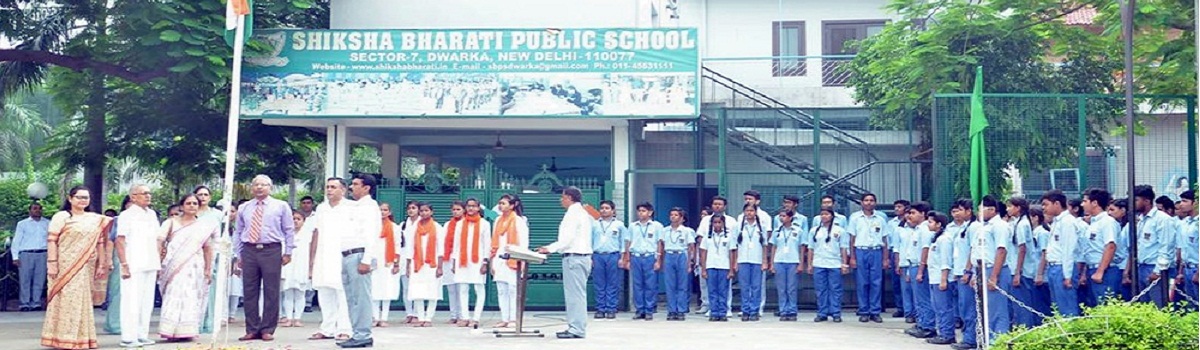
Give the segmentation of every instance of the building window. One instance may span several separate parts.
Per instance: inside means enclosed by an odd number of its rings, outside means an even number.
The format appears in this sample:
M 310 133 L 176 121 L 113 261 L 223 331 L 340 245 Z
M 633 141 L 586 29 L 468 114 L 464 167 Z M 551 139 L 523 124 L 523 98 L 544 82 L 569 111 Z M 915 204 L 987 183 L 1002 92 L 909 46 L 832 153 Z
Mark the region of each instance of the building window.
M 772 75 L 778 77 L 793 77 L 806 75 L 806 60 L 796 57 L 805 55 L 805 29 L 803 21 L 777 21 L 772 23 L 773 41 L 773 57 L 787 57 L 785 58 L 773 58 L 772 63 Z
M 864 39 L 881 31 L 887 23 L 883 20 L 868 20 L 864 21 L 823 21 L 823 55 L 830 56 L 855 55 L 857 50 L 853 43 Z M 840 68 L 851 58 L 825 58 L 822 67 L 822 81 L 825 86 L 843 86 L 848 79 L 849 73 Z

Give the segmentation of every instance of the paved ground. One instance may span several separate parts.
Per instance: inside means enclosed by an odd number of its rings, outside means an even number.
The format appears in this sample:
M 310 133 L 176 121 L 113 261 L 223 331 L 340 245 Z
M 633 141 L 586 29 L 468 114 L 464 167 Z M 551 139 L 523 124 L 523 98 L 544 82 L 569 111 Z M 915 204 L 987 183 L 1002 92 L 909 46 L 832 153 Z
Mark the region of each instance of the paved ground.
M 945 346 L 932 346 L 902 333 L 909 325 L 900 320 L 886 317 L 884 324 L 859 323 L 850 309 L 845 322 L 840 324 L 828 323 L 812 324 L 812 312 L 801 312 L 801 322 L 779 322 L 773 318 L 757 322 L 741 322 L 736 319 L 725 323 L 714 323 L 702 318 L 690 316 L 686 322 L 665 322 L 665 314 L 660 313 L 651 322 L 630 320 L 631 315 L 623 313 L 615 320 L 589 321 L 589 333 L 586 340 L 556 340 L 552 334 L 564 328 L 564 314 L 560 312 L 531 312 L 526 314 L 526 328 L 538 329 L 548 334 L 548 338 L 496 339 L 489 329 L 472 330 L 439 324 L 432 328 L 389 327 L 375 330 L 375 348 L 390 349 L 418 347 L 423 350 L 442 349 L 477 349 L 500 347 L 508 349 L 569 349 L 576 350 L 599 349 L 770 349 L 794 348 L 827 349 L 950 349 Z M 274 343 L 255 342 L 237 343 L 236 338 L 242 335 L 241 327 L 228 334 L 230 349 L 260 350 L 275 349 L 338 349 L 331 341 L 314 342 L 306 340 L 319 322 L 319 312 L 306 314 L 304 328 L 282 328 L 276 333 L 277 339 Z M 6 312 L 0 314 L 0 342 L 4 349 L 40 349 L 39 342 L 42 316 L 40 312 L 22 313 Z M 200 349 L 199 344 L 176 343 L 151 345 L 143 349 Z M 119 341 L 117 335 L 100 335 L 101 348 L 114 349 Z M 495 321 L 498 313 L 488 312 L 482 325 L 490 327 Z M 97 319 L 102 320 L 103 311 L 97 311 Z M 403 317 L 403 312 L 393 312 L 393 316 Z M 444 310 L 439 317 L 445 320 Z

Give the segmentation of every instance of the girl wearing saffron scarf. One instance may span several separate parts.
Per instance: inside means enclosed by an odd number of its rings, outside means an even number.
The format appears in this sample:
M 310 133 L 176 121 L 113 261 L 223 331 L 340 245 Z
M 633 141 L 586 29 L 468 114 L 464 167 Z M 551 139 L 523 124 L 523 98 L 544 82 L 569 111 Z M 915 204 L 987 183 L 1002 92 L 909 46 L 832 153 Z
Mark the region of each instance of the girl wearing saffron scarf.
M 492 227 L 488 221 L 483 219 L 480 213 L 480 202 L 473 197 L 466 200 L 466 214 L 455 230 L 448 230 L 448 234 L 453 236 L 454 246 L 452 256 L 455 262 L 450 270 L 454 270 L 454 279 L 457 284 L 458 294 L 449 296 L 457 299 L 460 307 L 465 308 L 469 303 L 470 289 L 474 289 L 476 297 L 473 313 L 464 312 L 463 319 L 459 319 L 458 326 L 463 327 L 477 327 L 482 314 L 486 295 L 485 285 L 491 248 Z
M 497 220 L 492 236 L 490 252 L 491 260 L 495 262 L 491 267 L 494 279 L 497 285 L 498 302 L 501 313 L 501 321 L 493 327 L 498 328 L 504 328 L 516 323 L 517 274 L 517 261 L 504 258 L 508 246 L 512 245 L 527 248 L 529 241 L 529 230 L 526 218 L 522 216 L 523 208 L 520 200 L 516 195 L 506 194 L 499 199 L 498 207 L 502 215 Z
M 405 324 L 412 324 L 418 322 L 415 303 L 409 295 L 408 263 L 412 256 L 412 242 L 417 228 L 420 221 L 419 209 L 416 201 L 410 201 L 406 204 L 405 209 L 407 218 L 400 223 L 395 244 L 397 251 L 400 255 L 399 266 L 399 270 L 405 272 L 400 274 L 400 280 L 401 288 L 404 292 L 405 308 L 406 313 Z
M 444 230 L 433 218 L 433 210 L 428 203 L 418 202 L 420 220 L 415 230 L 411 244 L 412 254 L 409 260 L 409 268 L 407 272 L 409 280 L 408 298 L 414 301 L 419 323 L 414 323 L 414 327 L 431 327 L 438 302 L 441 298 L 441 285 L 439 280 L 443 270 L 441 258 L 444 254 L 444 246 L 439 243 L 438 238 L 445 235 Z
M 388 317 L 392 301 L 399 298 L 400 290 L 400 267 L 399 260 L 400 256 L 396 248 L 400 239 L 399 235 L 403 233 L 392 219 L 393 215 L 389 203 L 380 203 L 380 208 L 383 218 L 382 231 L 379 236 L 377 244 L 382 244 L 385 250 L 382 266 L 372 271 L 371 282 L 371 294 L 373 306 L 374 327 L 388 327 Z
M 445 287 L 450 314 L 450 319 L 448 323 L 457 325 L 461 319 L 465 319 L 462 315 L 462 308 L 457 297 L 459 289 L 455 281 L 455 273 L 453 266 L 457 266 L 457 255 L 453 254 L 457 248 L 455 239 L 456 233 L 462 229 L 464 225 L 465 205 L 462 201 L 455 201 L 451 204 L 451 208 L 452 217 L 445 225 L 444 235 L 438 237 L 440 244 L 444 245 L 443 250 L 445 254 L 440 258 L 445 268 L 440 278 L 441 285 Z

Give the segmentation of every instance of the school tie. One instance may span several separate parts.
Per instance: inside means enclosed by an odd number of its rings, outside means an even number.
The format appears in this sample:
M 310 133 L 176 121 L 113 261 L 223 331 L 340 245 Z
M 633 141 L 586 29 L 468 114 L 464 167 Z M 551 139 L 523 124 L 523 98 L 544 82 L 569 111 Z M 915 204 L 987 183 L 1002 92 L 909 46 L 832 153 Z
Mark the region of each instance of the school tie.
M 258 243 L 260 236 L 265 205 L 263 200 L 259 200 L 254 211 L 249 232 L 249 243 Z

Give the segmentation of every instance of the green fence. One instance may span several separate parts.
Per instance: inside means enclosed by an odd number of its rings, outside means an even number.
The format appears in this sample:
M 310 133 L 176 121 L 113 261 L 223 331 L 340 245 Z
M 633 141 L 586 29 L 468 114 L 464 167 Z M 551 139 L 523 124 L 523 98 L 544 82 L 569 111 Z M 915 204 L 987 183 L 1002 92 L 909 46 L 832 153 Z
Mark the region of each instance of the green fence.
M 1196 128 L 1196 96 L 1168 95 L 1137 95 L 1136 134 L 1134 152 L 1128 152 L 1124 129 L 1124 96 L 1115 95 L 1079 94 L 984 94 L 984 110 L 990 125 L 984 134 L 993 193 L 1037 198 L 1048 190 L 1059 189 L 1076 198 L 1082 190 L 1093 187 L 1107 189 L 1119 197 L 1128 192 L 1128 157 L 1135 157 L 1134 177 L 1135 183 L 1152 185 L 1158 193 L 1178 201 L 1178 194 L 1192 185 L 1197 177 Z M 933 108 L 934 193 L 933 200 L 936 208 L 947 208 L 954 199 L 968 196 L 970 149 L 968 130 L 970 115 L 970 94 L 937 94 Z

